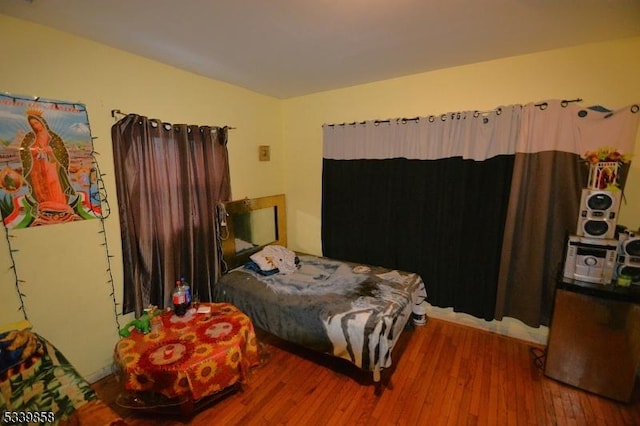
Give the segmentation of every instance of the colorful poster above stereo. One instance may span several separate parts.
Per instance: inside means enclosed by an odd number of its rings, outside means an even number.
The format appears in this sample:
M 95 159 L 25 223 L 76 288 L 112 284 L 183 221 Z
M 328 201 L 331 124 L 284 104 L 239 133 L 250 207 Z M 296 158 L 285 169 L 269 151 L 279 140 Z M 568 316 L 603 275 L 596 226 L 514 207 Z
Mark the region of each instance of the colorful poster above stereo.
M 100 217 L 100 206 L 96 171 L 93 158 L 93 145 L 85 105 L 61 101 L 29 98 L 1 94 L 0 99 L 0 212 L 5 226 L 10 229 L 23 228 L 80 221 Z

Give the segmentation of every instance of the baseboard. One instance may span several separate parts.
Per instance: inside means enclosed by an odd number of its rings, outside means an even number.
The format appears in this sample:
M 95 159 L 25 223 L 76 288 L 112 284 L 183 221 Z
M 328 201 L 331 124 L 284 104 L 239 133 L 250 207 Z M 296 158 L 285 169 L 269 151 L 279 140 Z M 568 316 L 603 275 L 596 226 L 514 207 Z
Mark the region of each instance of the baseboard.
M 442 308 L 428 305 L 426 313 L 428 317 L 436 318 L 462 324 L 496 333 L 502 335 L 546 346 L 548 337 L 548 327 L 542 326 L 538 328 L 530 327 L 518 320 L 510 317 L 505 317 L 500 321 L 495 320 L 491 321 L 486 321 L 467 314 L 453 311 L 453 308 Z
M 93 384 L 107 376 L 113 373 L 114 371 L 113 365 L 109 365 L 85 377 L 85 380 L 91 384 Z

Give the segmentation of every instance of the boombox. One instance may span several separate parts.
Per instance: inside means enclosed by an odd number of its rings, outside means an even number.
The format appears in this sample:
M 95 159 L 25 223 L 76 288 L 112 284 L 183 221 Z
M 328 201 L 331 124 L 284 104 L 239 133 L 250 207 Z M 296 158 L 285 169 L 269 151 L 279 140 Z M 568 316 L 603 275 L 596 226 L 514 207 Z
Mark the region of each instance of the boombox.
M 582 192 L 576 235 L 584 237 L 608 239 L 614 238 L 615 234 L 618 211 L 620 206 L 620 193 L 618 192 L 585 188 Z
M 592 283 L 609 284 L 613 280 L 616 267 L 618 243 L 618 240 L 612 239 L 596 239 L 572 235 L 569 238 L 564 268 L 563 277 Z
M 636 236 L 632 233 L 621 233 L 619 239 L 618 254 L 616 268 L 614 272 L 615 277 L 622 275 L 627 275 L 631 277 L 631 284 L 640 285 L 640 237 Z

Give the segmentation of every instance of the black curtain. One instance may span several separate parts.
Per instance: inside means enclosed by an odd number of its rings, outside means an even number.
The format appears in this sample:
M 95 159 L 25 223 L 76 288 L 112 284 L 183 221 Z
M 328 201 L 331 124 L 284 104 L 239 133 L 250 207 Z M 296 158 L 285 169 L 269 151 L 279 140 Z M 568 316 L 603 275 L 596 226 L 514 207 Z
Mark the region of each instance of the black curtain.
M 322 217 L 323 255 L 330 257 L 415 272 L 426 278 L 428 300 L 433 306 L 448 307 L 488 320 L 494 319 L 495 302 L 503 233 L 514 159 L 514 155 L 500 155 L 481 162 L 458 157 L 433 160 L 410 160 L 401 158 L 377 160 L 323 160 Z

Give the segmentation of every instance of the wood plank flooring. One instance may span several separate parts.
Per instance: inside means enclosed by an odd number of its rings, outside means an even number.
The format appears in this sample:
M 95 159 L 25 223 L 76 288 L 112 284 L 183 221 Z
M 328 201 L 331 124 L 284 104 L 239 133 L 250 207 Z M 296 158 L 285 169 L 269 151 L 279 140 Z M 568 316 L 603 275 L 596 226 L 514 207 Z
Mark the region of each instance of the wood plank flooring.
M 585 392 L 545 377 L 535 358 L 542 353 L 542 347 L 488 332 L 436 319 L 430 319 L 425 326 L 405 331 L 394 353 L 395 368 L 388 370 L 386 388 L 376 397 L 370 375 L 361 373 L 346 362 L 312 353 L 263 333 L 258 334 L 268 361 L 252 371 L 249 382 L 238 392 L 232 393 L 189 416 L 146 413 L 121 408 L 115 402 L 120 389 L 115 376 L 109 376 L 93 385 L 98 395 L 131 425 L 281 425 L 616 425 L 640 425 L 640 386 L 638 382 L 631 404 L 620 403 Z

